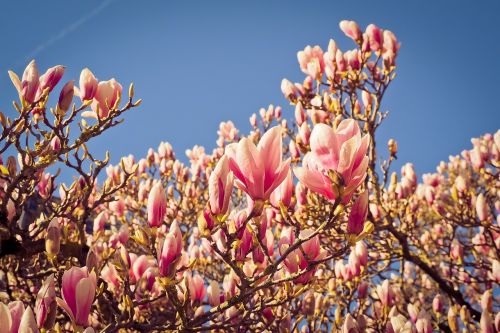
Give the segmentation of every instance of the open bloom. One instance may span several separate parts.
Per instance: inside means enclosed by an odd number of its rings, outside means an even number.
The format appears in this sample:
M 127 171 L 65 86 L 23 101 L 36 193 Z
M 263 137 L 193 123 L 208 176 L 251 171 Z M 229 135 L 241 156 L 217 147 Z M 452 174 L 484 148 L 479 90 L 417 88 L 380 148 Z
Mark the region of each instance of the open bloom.
M 236 185 L 250 196 L 254 201 L 261 200 L 268 200 L 271 194 L 283 181 L 286 177 L 289 169 L 290 160 L 282 161 L 282 144 L 281 127 L 275 126 L 267 131 L 262 137 L 257 146 L 248 138 L 243 138 L 238 143 L 230 144 L 226 149 L 226 154 L 229 159 L 229 166 L 231 170 L 236 178 Z
M 96 276 L 94 272 L 89 273 L 87 267 L 73 267 L 63 273 L 62 284 L 62 291 L 63 299 L 57 298 L 57 303 L 68 315 L 76 325 L 84 326 L 88 326 L 88 319 L 93 301 L 95 296 L 96 288 Z
M 349 201 L 353 193 L 364 180 L 366 176 L 366 172 L 368 165 L 368 158 L 366 154 L 369 143 L 369 136 L 365 134 L 362 138 L 359 126 L 355 120 L 351 119 L 346 119 L 341 122 L 335 130 L 326 124 L 317 124 L 313 129 L 310 140 L 311 152 L 307 153 L 303 161 L 303 166 L 294 169 L 295 174 L 300 181 L 311 190 L 324 196 L 329 200 L 333 201 L 342 196 L 344 204 Z
M 318 46 L 310 47 L 312 46 L 307 46 L 304 50 L 297 53 L 297 57 L 300 65 L 301 70 L 306 74 L 310 75 L 313 79 L 320 78 L 323 72 L 325 67 L 325 63 L 323 57 L 323 53 L 322 49 Z
M 98 83 L 97 90 L 95 94 L 94 99 L 91 105 L 92 111 L 88 112 L 83 112 L 82 115 L 84 117 L 90 117 L 98 119 L 104 119 L 108 117 L 110 110 L 112 110 L 117 102 L 121 98 L 122 90 L 122 86 L 114 79 L 106 81 L 102 81 Z

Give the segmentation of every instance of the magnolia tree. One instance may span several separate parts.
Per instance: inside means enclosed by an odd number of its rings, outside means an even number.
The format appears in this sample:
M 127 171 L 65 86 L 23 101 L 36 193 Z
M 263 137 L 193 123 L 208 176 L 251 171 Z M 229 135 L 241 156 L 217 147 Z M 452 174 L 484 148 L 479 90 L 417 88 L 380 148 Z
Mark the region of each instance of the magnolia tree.
M 189 163 L 178 160 L 169 143 L 163 142 L 138 160 L 130 154 L 117 165 L 110 165 L 108 156 L 100 160 L 88 150 L 86 143 L 122 121 L 121 114 L 139 105 L 132 84 L 126 95 L 117 80 L 98 81 L 89 69 L 82 70 L 77 88 L 71 80 L 61 88 L 55 107 L 48 103 L 64 73 L 64 66 L 51 67 L 41 76 L 34 61 L 27 66 L 21 78 L 8 72 L 20 99 L 12 103 L 17 113 L 13 118 L 1 115 L 0 164 L 0 332 L 135 332 L 196 331 L 315 332 L 494 332 L 500 329 L 498 285 L 500 278 L 500 177 L 500 131 L 472 140 L 472 148 L 440 164 L 435 174 L 424 174 L 420 183 L 411 163 L 405 164 L 399 174 L 390 168 L 397 155 L 397 142 L 390 140 L 387 147 L 376 143 L 376 132 L 388 114 L 380 111 L 384 94 L 394 78 L 399 44 L 393 33 L 371 24 L 363 32 L 354 21 L 341 21 L 340 28 L 356 44 L 354 49 L 342 52 L 331 39 L 326 49 L 308 46 L 296 55 L 305 79 L 301 84 L 283 80 L 281 86 L 289 112 L 272 105 L 249 118 L 253 130 L 245 136 L 230 121 L 221 123 L 216 147 L 210 154 L 200 145 L 186 151 Z M 61 168 L 75 176 L 71 185 L 57 182 Z

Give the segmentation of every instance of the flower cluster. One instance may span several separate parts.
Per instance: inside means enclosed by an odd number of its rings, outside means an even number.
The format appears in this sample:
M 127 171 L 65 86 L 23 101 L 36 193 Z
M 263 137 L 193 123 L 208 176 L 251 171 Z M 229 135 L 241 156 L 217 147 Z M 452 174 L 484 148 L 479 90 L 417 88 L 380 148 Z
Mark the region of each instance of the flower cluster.
M 90 140 L 120 123 L 123 112 L 138 106 L 132 84 L 125 100 L 121 85 L 114 79 L 100 82 L 88 68 L 81 72 L 78 88 L 70 81 L 63 86 L 53 108 L 49 108 L 51 95 L 64 73 L 64 66 L 51 67 L 40 77 L 35 62 L 30 62 L 20 80 L 12 71 L 10 76 L 19 96 L 16 117 L 0 116 L 3 131 L 0 138 L 0 332 L 151 332 L 175 331 L 342 332 L 494 332 L 500 329 L 500 306 L 497 295 L 500 278 L 500 180 L 500 131 L 472 140 L 473 148 L 440 164 L 436 173 L 423 175 L 420 183 L 412 163 L 403 164 L 400 174 L 391 170 L 398 153 L 397 141 L 390 139 L 385 152 L 377 142 L 376 132 L 388 115 L 380 111 L 383 95 L 394 78 L 400 44 L 393 33 L 371 24 L 363 31 L 354 21 L 341 21 L 340 29 L 356 46 L 343 52 L 332 39 L 325 52 L 320 46 L 308 46 L 296 55 L 305 80 L 297 84 L 285 79 L 281 85 L 287 107 L 271 105 L 250 116 L 251 133 L 245 134 L 230 121 L 220 123 L 213 151 L 197 145 L 186 151 L 186 159 L 177 157 L 168 141 L 148 150 L 143 157 L 126 156 L 113 166 L 108 155 L 100 160 L 86 147 Z M 76 174 L 71 185 L 61 183 L 54 167 L 64 168 Z

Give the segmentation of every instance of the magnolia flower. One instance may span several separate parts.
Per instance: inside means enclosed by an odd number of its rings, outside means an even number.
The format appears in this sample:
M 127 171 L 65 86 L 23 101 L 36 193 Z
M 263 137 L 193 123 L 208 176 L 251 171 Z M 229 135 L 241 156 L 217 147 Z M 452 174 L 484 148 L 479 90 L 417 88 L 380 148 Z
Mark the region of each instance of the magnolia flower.
M 6 305 L 0 302 L 0 333 L 9 333 L 13 332 L 17 333 L 19 329 L 21 323 L 21 319 L 25 311 L 24 304 L 20 301 L 14 301 Z
M 74 81 L 72 80 L 65 84 L 62 90 L 61 90 L 57 106 L 58 110 L 63 112 L 64 113 L 68 110 L 71 105 L 74 95 Z
M 202 277 L 201 276 L 197 274 L 192 277 L 188 277 L 188 281 L 187 279 L 191 300 L 193 302 L 202 302 L 206 294 L 206 290 L 204 285 L 204 281 Z
M 43 327 L 49 329 L 53 327 L 55 321 L 57 304 L 56 303 L 56 295 L 54 281 L 54 276 L 50 275 L 44 282 L 40 290 L 37 295 L 35 307 L 36 321 L 39 327 Z
M 340 29 L 344 32 L 344 34 L 352 39 L 357 42 L 361 40 L 362 38 L 362 33 L 360 28 L 358 24 L 354 21 L 342 20 L 339 24 Z
M 108 117 L 110 110 L 116 107 L 116 103 L 120 100 L 122 92 L 122 86 L 115 79 L 111 79 L 111 80 L 99 82 L 93 101 L 91 105 L 92 111 L 87 111 L 82 113 L 82 117 L 89 117 L 99 119 L 104 119 Z
M 326 253 L 322 252 L 320 247 L 319 236 L 316 235 L 303 243 L 300 248 L 294 250 L 285 257 L 284 264 L 290 274 L 293 274 L 306 269 L 309 266 L 309 262 L 321 259 Z M 295 235 L 293 229 L 289 228 L 283 230 L 281 238 L 278 245 L 280 255 L 285 255 L 287 250 L 295 241 Z M 309 282 L 314 274 L 314 270 L 306 271 L 294 280 L 296 283 L 305 284 Z M 314 231 L 310 229 L 300 231 L 299 239 L 304 239 L 309 238 Z
M 21 89 L 20 91 L 21 95 L 27 103 L 31 103 L 35 102 L 36 98 L 35 99 L 39 86 L 39 74 L 37 66 L 35 60 L 32 60 L 28 65 L 25 70 L 22 77 L 21 85 Z
M 148 222 L 151 227 L 158 227 L 162 225 L 164 217 L 166 212 L 167 200 L 165 191 L 161 182 L 157 182 L 152 188 L 149 194 L 148 199 L 147 209 L 148 213 Z
M 22 316 L 21 319 L 17 333 L 38 333 L 39 331 L 35 317 L 31 308 L 32 307 L 27 307 Z M 10 331 L 13 332 L 15 331 Z
M 369 24 L 365 30 L 365 34 L 367 35 L 370 48 L 371 51 L 376 51 L 374 52 L 380 51 L 383 45 L 383 31 L 375 25 L 373 24 Z
M 68 315 L 71 319 L 71 321 L 77 325 L 84 326 L 88 326 L 88 320 L 92 304 L 94 300 L 96 289 L 96 275 L 93 271 L 89 274 L 87 267 L 73 267 L 64 272 L 62 280 L 62 291 L 63 299 L 57 298 L 57 303 Z
M 165 237 L 160 247 L 161 251 L 158 251 L 158 258 L 159 271 L 160 275 L 166 277 L 170 277 L 176 273 L 176 267 L 178 262 L 181 257 L 182 251 L 182 235 L 180 229 L 175 221 L 171 226 L 169 232 Z
M 229 161 L 226 155 L 223 155 L 210 175 L 208 184 L 209 198 L 210 209 L 212 214 L 217 215 L 223 215 L 227 213 L 231 196 L 233 183 L 233 176 L 229 168 Z
M 345 204 L 349 201 L 353 193 L 364 180 L 366 176 L 366 172 L 368 165 L 368 158 L 366 154 L 369 143 L 369 135 L 362 136 L 358 125 L 356 121 L 352 119 L 346 119 L 341 122 L 335 130 L 326 124 L 317 124 L 313 129 L 310 140 L 311 152 L 307 153 L 303 161 L 303 166 L 294 169 L 294 173 L 301 182 L 311 190 L 325 196 L 328 200 L 333 201 L 340 197 Z
M 268 130 L 262 137 L 257 146 L 248 138 L 243 138 L 238 143 L 231 144 L 226 147 L 226 154 L 229 159 L 229 167 L 236 178 L 235 184 L 245 192 L 255 201 L 263 201 L 269 199 L 271 194 L 283 181 L 286 177 L 289 169 L 290 160 L 282 161 L 282 132 L 281 128 L 276 126 Z
M 39 98 L 46 88 L 50 93 L 53 89 L 61 79 L 64 73 L 65 67 L 60 65 L 58 65 L 48 69 L 44 74 L 39 77 L 39 85 L 37 91 L 37 98 Z
M 483 193 L 480 193 L 476 199 L 476 204 L 475 206 L 477 215 L 480 221 L 485 221 L 488 219 L 489 211 L 488 205 L 486 201 L 486 199 Z
M 93 99 L 97 91 L 98 86 L 98 82 L 93 74 L 88 68 L 84 68 L 80 74 L 79 85 L 79 94 L 82 101 L 91 100 Z
M 393 305 L 392 304 L 394 300 L 394 293 L 389 283 L 389 280 L 384 280 L 382 284 L 381 285 L 377 285 L 376 290 L 378 296 L 383 306 L 389 307 Z
M 358 235 L 363 231 L 363 227 L 367 216 L 368 208 L 368 191 L 365 190 L 357 199 L 353 205 L 350 212 L 347 227 L 347 232 L 350 234 L 354 234 Z
M 304 50 L 297 53 L 297 57 L 300 65 L 301 70 L 306 74 L 310 75 L 313 79 L 319 79 L 323 72 L 325 67 L 325 63 L 323 57 L 323 53 L 322 49 L 318 46 L 310 47 L 312 46 L 307 46 Z
M 350 313 L 348 313 L 346 317 L 343 325 L 341 331 L 343 333 L 358 333 L 361 331 L 360 330 L 355 319 L 352 317 Z
M 272 192 L 270 199 L 271 204 L 275 207 L 280 207 L 280 203 L 286 207 L 290 207 L 291 203 L 292 195 L 293 195 L 294 187 L 291 170 L 289 170 L 287 176 L 283 182 Z

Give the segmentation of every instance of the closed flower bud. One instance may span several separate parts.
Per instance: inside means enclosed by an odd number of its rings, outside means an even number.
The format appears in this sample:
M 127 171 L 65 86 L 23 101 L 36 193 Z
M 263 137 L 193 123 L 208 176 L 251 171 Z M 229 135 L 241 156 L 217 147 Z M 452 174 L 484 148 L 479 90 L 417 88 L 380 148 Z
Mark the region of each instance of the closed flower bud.
M 47 253 L 50 257 L 55 257 L 59 253 L 60 249 L 61 236 L 59 224 L 58 224 L 57 220 L 53 219 L 50 223 L 47 230 L 47 236 L 45 242 L 45 249 Z
M 398 148 L 397 142 L 393 139 L 390 139 L 388 142 L 388 149 L 391 155 L 391 156 L 395 156 L 397 154 Z
M 46 329 L 51 329 L 53 326 L 55 321 L 57 309 L 56 299 L 56 295 L 54 281 L 54 276 L 50 275 L 44 282 L 37 296 L 36 301 L 35 307 L 36 321 L 39 327 L 42 327 Z
M 435 313 L 441 313 L 443 310 L 443 305 L 444 307 L 443 301 L 443 297 L 439 294 L 438 294 L 434 297 L 433 301 L 432 306 Z
M 303 107 L 302 103 L 298 102 L 296 105 L 295 110 L 295 120 L 298 126 L 301 126 L 304 122 L 306 119 L 306 114 Z
M 57 298 L 57 303 L 68 315 L 73 323 L 80 326 L 87 326 L 89 321 L 89 315 L 96 292 L 97 284 L 95 272 L 89 272 L 87 267 L 73 267 L 63 273 L 61 291 L 63 299 Z
M 61 143 L 59 138 L 58 136 L 54 136 L 50 143 L 50 146 L 53 151 L 59 151 L 61 147 Z
M 39 74 L 36 63 L 33 59 L 28 65 L 25 70 L 22 77 L 21 86 L 21 95 L 26 102 L 30 104 L 34 102 L 35 98 L 39 85 Z
M 97 80 L 91 71 L 87 68 L 82 70 L 80 75 L 79 86 L 80 93 L 80 97 L 82 101 L 91 100 L 93 99 L 97 91 L 98 84 Z
M 294 189 L 291 171 L 290 169 L 287 176 L 285 179 L 271 195 L 270 200 L 271 204 L 275 207 L 280 207 L 280 203 L 286 207 L 290 207 L 291 203 L 292 194 Z
M 223 215 L 227 213 L 231 197 L 233 182 L 233 177 L 229 167 L 229 160 L 227 156 L 223 155 L 210 175 L 208 185 L 209 201 L 211 213 L 215 215 Z
M 358 42 L 362 40 L 362 34 L 361 30 L 356 22 L 352 21 L 345 20 L 341 21 L 339 25 L 341 30 L 343 31 L 345 35 L 349 37 L 355 41 Z
M 380 51 L 383 45 L 383 34 L 382 30 L 375 25 L 371 24 L 367 26 L 366 30 L 366 34 L 368 38 L 370 47 L 370 50 L 375 52 Z
M 167 201 L 165 191 L 161 182 L 157 182 L 152 188 L 149 194 L 148 199 L 147 207 L 148 215 L 148 222 L 150 227 L 158 227 L 162 225 L 166 211 Z
M 61 79 L 63 75 L 65 70 L 64 66 L 58 65 L 48 69 L 39 79 L 39 83 L 38 94 L 43 93 L 44 90 L 48 88 L 50 93 L 53 89 Z
M 216 281 L 211 281 L 209 286 L 207 290 L 208 301 L 211 306 L 218 306 L 220 303 L 221 293 L 219 285 Z
M 71 105 L 73 99 L 74 93 L 74 81 L 72 80 L 68 82 L 67 82 L 61 91 L 58 102 L 57 108 L 64 114 L 68 110 Z
M 482 192 L 476 199 L 476 209 L 477 217 L 478 217 L 480 221 L 485 221 L 488 219 L 489 213 L 489 208 L 486 201 L 485 197 Z
M 347 227 L 347 232 L 350 234 L 354 234 L 359 235 L 363 230 L 363 228 L 367 214 L 368 210 L 368 191 L 365 190 L 357 199 L 353 205 L 350 212 Z
M 491 316 L 489 312 L 485 311 L 483 311 L 481 315 L 480 324 L 481 333 L 493 333 L 496 331 L 495 330 Z

